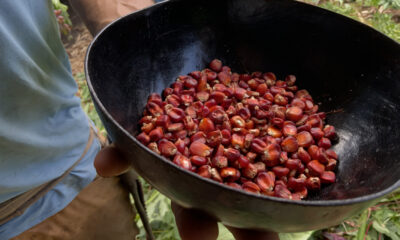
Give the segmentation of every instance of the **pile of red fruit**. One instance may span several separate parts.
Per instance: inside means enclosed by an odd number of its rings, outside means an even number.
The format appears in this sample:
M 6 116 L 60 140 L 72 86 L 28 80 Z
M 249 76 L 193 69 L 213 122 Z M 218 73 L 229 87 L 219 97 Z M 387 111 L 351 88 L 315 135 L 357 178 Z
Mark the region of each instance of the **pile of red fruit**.
M 155 93 L 150 95 L 140 123 L 142 132 L 136 138 L 153 151 L 171 160 L 180 167 L 229 186 L 250 192 L 290 199 L 300 200 L 306 197 L 309 191 L 318 191 L 322 184 L 334 183 L 336 178 L 334 172 L 337 162 L 337 155 L 331 148 L 331 142 L 336 136 L 334 126 L 324 125 L 325 113 L 318 111 L 318 107 L 306 90 L 299 90 L 295 83 L 297 78 L 291 74 L 283 80 L 277 80 L 273 73 L 254 72 L 250 74 L 242 74 L 232 73 L 230 68 L 222 65 L 220 60 L 214 59 L 206 70 L 190 72 L 187 76 L 180 76 L 170 87 L 164 90 L 163 97 Z

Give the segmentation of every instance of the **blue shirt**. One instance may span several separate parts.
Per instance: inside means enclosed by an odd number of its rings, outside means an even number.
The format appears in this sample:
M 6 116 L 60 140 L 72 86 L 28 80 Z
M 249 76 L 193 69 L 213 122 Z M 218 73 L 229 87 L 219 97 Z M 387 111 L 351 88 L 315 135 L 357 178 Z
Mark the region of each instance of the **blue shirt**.
M 89 128 L 88 121 L 81 107 L 79 98 L 75 96 L 77 90 L 77 86 L 72 76 L 68 57 L 63 47 L 50 0 L 0 0 L 0 203 L 5 201 L 62 175 L 81 156 L 89 136 Z M 99 144 L 96 140 L 85 157 L 80 163 L 67 177 L 41 199 L 27 209 L 25 213 L 0 226 L 0 240 L 11 238 L 61 210 L 75 197 L 80 190 L 93 180 L 95 172 L 92 162 L 99 149 Z

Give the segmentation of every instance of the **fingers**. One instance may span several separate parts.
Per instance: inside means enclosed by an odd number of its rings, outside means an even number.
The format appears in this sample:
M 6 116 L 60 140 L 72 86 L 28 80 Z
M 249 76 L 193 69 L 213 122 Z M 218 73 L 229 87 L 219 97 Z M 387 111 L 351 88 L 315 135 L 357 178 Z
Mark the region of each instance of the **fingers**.
M 94 167 L 96 168 L 97 174 L 103 177 L 110 177 L 117 176 L 127 171 L 130 167 L 129 161 L 123 157 L 123 156 L 118 149 L 114 146 L 111 145 L 106 147 L 101 150 L 100 151 L 95 158 L 94 163 Z
M 182 240 L 216 240 L 218 236 L 218 226 L 216 220 L 197 210 L 187 209 L 180 206 L 173 202 L 171 204 L 172 210 L 175 216 L 175 220 Z
M 255 240 L 279 240 L 279 236 L 278 233 L 273 232 L 261 231 L 244 229 L 234 228 L 235 227 L 226 226 L 229 231 L 233 234 L 236 240 L 250 240 L 248 239 Z

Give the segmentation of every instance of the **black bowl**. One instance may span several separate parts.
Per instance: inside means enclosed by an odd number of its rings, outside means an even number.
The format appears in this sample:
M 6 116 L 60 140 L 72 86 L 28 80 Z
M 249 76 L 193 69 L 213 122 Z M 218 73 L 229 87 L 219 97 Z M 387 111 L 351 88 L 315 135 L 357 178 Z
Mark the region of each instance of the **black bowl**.
M 110 137 L 132 161 L 133 168 L 145 179 L 162 193 L 183 206 L 204 210 L 227 225 L 243 228 L 266 229 L 282 232 L 294 232 L 321 228 L 337 224 L 346 218 L 373 204 L 382 197 L 400 186 L 400 149 L 398 145 L 400 138 L 400 49 L 398 44 L 373 29 L 347 18 L 316 7 L 292 1 L 280 0 L 170 0 L 119 19 L 106 27 L 94 40 L 89 48 L 86 59 L 86 77 L 97 109 Z M 178 75 L 205 68 L 208 62 L 215 58 L 219 58 L 236 72 L 273 71 L 281 78 L 289 74 L 296 74 L 300 88 L 308 89 L 324 111 L 329 112 L 327 121 L 336 127 L 340 142 L 333 147 L 340 159 L 336 183 L 323 188 L 321 192 L 304 201 L 295 201 L 255 195 L 236 190 L 181 169 L 169 161 L 155 154 L 135 139 L 138 129 L 138 123 L 150 92 L 160 92 L 174 81 Z

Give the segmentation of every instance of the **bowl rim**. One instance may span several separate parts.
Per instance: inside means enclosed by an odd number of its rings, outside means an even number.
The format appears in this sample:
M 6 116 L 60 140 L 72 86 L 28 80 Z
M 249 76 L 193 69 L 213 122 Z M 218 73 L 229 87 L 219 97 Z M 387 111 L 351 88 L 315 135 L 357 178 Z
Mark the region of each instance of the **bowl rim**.
M 242 190 L 233 188 L 226 185 L 201 176 L 188 170 L 183 169 L 175 164 L 171 161 L 155 153 L 149 149 L 127 131 L 115 120 L 102 103 L 94 89 L 88 70 L 88 64 L 92 47 L 97 41 L 101 37 L 102 33 L 106 31 L 111 27 L 123 19 L 134 15 L 145 14 L 146 11 L 157 6 L 166 4 L 170 2 L 183 1 L 181 0 L 164 0 L 164 1 L 156 3 L 150 6 L 118 18 L 108 24 L 93 37 L 93 39 L 88 47 L 85 55 L 84 70 L 88 87 L 93 99 L 97 104 L 98 107 L 111 122 L 131 140 L 149 154 L 168 164 L 176 170 L 181 171 L 206 183 L 221 187 L 228 191 L 232 191 L 237 193 L 246 195 L 247 197 L 254 198 L 258 200 L 264 200 L 278 202 L 284 204 L 290 204 L 304 206 L 314 206 L 318 207 L 337 206 L 345 206 L 374 200 L 382 197 L 400 188 L 400 178 L 390 186 L 380 191 L 374 193 L 356 197 L 345 199 L 321 200 L 294 200 L 281 198 L 259 194 L 250 193 Z M 365 28 L 372 30 L 389 40 L 400 46 L 400 44 L 385 35 L 370 27 L 357 21 L 347 17 L 319 7 L 301 2 L 291 1 L 290 2 L 312 8 L 316 11 L 322 11 L 335 17 L 341 18 Z M 156 189 L 159 189 L 155 186 Z

